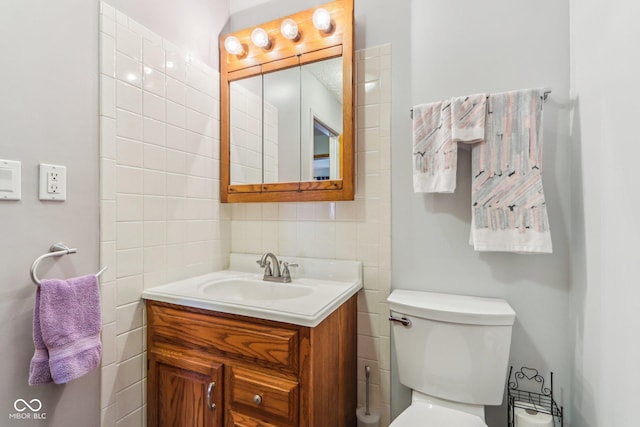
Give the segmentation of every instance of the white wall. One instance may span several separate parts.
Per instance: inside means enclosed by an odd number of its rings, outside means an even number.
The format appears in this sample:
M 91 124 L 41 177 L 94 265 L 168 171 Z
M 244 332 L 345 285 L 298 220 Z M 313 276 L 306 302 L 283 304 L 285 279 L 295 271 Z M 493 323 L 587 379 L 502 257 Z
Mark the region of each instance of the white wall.
M 142 0 L 107 0 L 106 2 L 145 27 L 151 29 L 198 59 L 217 69 L 219 64 L 218 43 L 219 33 L 226 23 L 229 16 L 230 0 L 190 0 L 172 1 Z
M 290 15 L 306 9 L 325 3 L 327 1 L 319 0 L 301 0 L 293 2 L 290 0 L 229 0 L 230 8 L 229 31 L 232 32 L 238 31 L 253 25 L 260 23 L 268 22 L 281 17 Z
M 636 242 L 640 233 L 637 217 L 640 210 L 640 193 L 637 186 L 640 181 L 640 169 L 636 166 L 640 151 L 635 132 L 640 103 L 636 94 L 640 91 L 640 57 L 636 54 L 640 31 L 637 23 L 640 7 L 637 3 L 620 0 L 605 3 L 581 0 L 571 1 L 572 135 L 572 153 L 575 163 L 572 175 L 573 233 L 572 245 L 573 261 L 571 327 L 571 345 L 573 349 L 573 391 L 570 405 L 574 416 L 573 425 L 582 427 L 611 426 L 629 427 L 638 425 L 637 405 L 640 400 L 639 373 L 635 367 L 640 359 L 640 345 L 637 337 L 640 330 L 640 289 L 637 285 L 640 267 Z
M 254 7 L 260 4 L 269 2 L 269 0 L 230 0 L 230 13 L 233 14 L 240 11 Z
M 4 426 L 65 426 L 77 425 L 96 426 L 99 421 L 99 370 L 65 385 L 46 385 L 31 387 L 27 385 L 30 360 L 33 354 L 32 323 L 35 287 L 29 276 L 29 269 L 35 258 L 47 252 L 52 243 L 63 241 L 78 249 L 78 253 L 60 259 L 42 261 L 38 273 L 41 278 L 70 277 L 96 272 L 98 268 L 98 66 L 97 59 L 98 37 L 98 2 L 65 0 L 54 2 L 27 1 L 0 1 L 0 50 L 4 59 L 0 71 L 1 92 L 0 101 L 0 158 L 22 161 L 22 201 L 0 203 L 0 340 L 3 344 L 0 350 L 0 423 Z M 37 191 L 38 167 L 39 162 L 67 165 L 67 202 L 40 202 Z M 20 398 L 25 400 L 40 399 L 43 405 L 39 414 L 46 414 L 46 421 L 10 420 L 9 413 L 15 413 L 14 402 Z

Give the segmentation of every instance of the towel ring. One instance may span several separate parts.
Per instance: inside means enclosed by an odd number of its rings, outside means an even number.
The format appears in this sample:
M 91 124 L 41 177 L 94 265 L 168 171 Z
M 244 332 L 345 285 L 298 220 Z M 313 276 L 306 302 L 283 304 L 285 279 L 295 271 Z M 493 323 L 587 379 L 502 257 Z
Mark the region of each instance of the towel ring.
M 30 274 L 33 281 L 38 287 L 41 283 L 39 279 L 36 274 L 36 270 L 40 262 L 45 259 L 51 257 L 56 257 L 64 255 L 76 253 L 78 249 L 74 248 L 70 248 L 63 243 L 56 243 L 50 246 L 49 252 L 38 257 L 33 263 L 31 267 Z M 96 277 L 98 277 L 109 267 L 103 267 L 97 274 L 96 272 Z

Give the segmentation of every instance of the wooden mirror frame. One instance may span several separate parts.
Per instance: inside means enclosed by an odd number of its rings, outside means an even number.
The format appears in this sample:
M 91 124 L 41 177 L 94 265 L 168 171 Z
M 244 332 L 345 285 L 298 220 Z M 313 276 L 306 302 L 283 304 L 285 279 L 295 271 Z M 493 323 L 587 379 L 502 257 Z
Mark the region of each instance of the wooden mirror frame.
M 355 184 L 354 85 L 353 0 L 339 0 L 227 35 L 222 35 L 219 39 L 221 76 L 220 99 L 221 129 L 220 166 L 220 199 L 222 203 L 253 202 L 335 201 L 354 200 Z M 230 82 L 275 71 L 331 58 L 342 56 L 343 72 L 343 127 L 340 164 L 341 180 L 312 181 L 242 184 L 230 184 Z M 332 28 L 327 34 L 313 27 L 312 18 L 313 12 L 321 6 L 331 14 Z M 267 31 L 271 42 L 270 49 L 263 49 L 251 44 L 251 32 L 258 26 Z M 298 24 L 299 36 L 297 40 L 288 40 L 280 34 L 282 20 L 292 18 Z M 228 36 L 237 36 L 245 52 L 238 56 L 225 51 L 224 42 Z

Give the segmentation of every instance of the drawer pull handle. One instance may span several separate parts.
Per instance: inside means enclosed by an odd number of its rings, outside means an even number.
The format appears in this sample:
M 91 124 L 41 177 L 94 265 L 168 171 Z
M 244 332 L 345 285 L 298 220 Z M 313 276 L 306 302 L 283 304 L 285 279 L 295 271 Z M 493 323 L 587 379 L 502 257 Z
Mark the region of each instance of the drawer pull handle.
M 215 403 L 211 401 L 211 396 L 213 389 L 216 385 L 216 383 L 214 382 L 210 382 L 207 389 L 207 402 L 209 409 L 213 411 L 214 410 L 216 409 L 216 405 Z
M 257 405 L 261 405 L 262 401 L 262 396 L 258 395 L 254 395 L 253 400 L 253 402 Z

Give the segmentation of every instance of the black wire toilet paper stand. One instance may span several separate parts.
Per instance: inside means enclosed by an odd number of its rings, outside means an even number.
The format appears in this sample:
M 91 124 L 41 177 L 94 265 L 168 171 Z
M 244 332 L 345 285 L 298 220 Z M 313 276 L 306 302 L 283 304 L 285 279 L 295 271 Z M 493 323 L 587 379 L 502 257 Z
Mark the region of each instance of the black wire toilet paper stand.
M 516 408 L 521 408 L 527 410 L 534 410 L 538 412 L 551 415 L 554 427 L 563 427 L 563 407 L 559 407 L 555 401 L 553 395 L 553 372 L 550 373 L 550 387 L 545 387 L 544 377 L 539 374 L 537 369 L 525 367 L 522 367 L 519 371 L 513 372 L 513 367 L 510 367 L 507 386 L 508 400 L 508 427 L 515 427 L 515 412 Z

